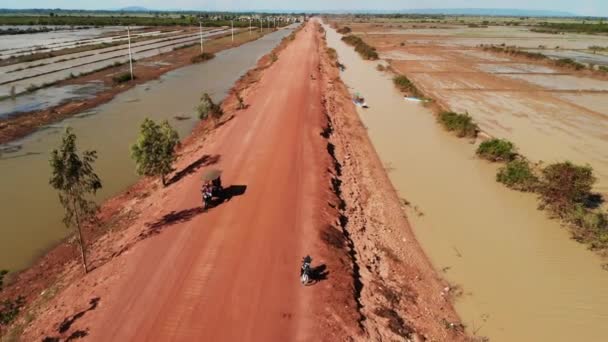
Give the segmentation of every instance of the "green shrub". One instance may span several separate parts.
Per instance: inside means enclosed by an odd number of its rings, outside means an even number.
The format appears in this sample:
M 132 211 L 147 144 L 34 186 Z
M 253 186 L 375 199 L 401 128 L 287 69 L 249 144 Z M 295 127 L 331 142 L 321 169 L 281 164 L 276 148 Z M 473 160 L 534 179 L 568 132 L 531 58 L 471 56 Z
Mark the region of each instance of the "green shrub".
M 199 106 L 196 108 L 199 114 L 199 118 L 202 119 L 211 118 L 217 121 L 223 114 L 220 104 L 215 104 L 211 98 L 208 93 L 204 93 L 201 98 Z
M 131 73 L 129 72 L 125 72 L 115 76 L 112 78 L 114 83 L 119 84 L 131 81 Z M 135 79 L 135 76 L 133 76 L 133 79 Z
M 21 308 L 25 305 L 25 298 L 20 295 L 17 299 L 13 300 L 5 300 L 0 303 L 0 326 L 3 325 L 5 326 L 11 323 L 17 317 L 19 313 Z
M 448 131 L 452 131 L 456 133 L 458 137 L 471 137 L 473 138 L 477 136 L 478 128 L 477 124 L 474 123 L 470 115 L 466 114 L 462 114 L 451 112 L 443 112 L 438 115 L 438 120 Z
M 362 45 L 358 45 L 355 47 L 355 51 L 359 53 L 364 59 L 369 60 L 375 60 L 379 59 L 379 55 L 377 53 L 374 48 L 366 44 Z
M 542 179 L 540 183 L 539 191 L 543 205 L 548 207 L 552 212 L 562 218 L 569 212 L 571 212 L 575 205 L 584 203 L 590 196 L 591 191 L 596 179 L 590 166 L 581 166 L 575 165 L 569 162 L 562 162 L 549 165 L 542 170 Z
M 480 144 L 476 151 L 477 155 L 484 159 L 496 162 L 497 161 L 511 161 L 516 156 L 514 144 L 509 141 L 501 139 L 492 139 L 484 141 Z
M 411 96 L 423 98 L 423 95 L 416 87 L 406 76 L 402 75 L 398 75 L 393 78 L 393 82 L 398 89 L 403 92 L 409 93 Z
M 336 50 L 332 48 L 327 48 L 326 51 L 328 55 L 331 60 L 336 60 L 338 59 L 338 55 Z
M 178 134 L 169 124 L 166 120 L 159 124 L 150 119 L 146 118 L 140 127 L 140 132 L 136 143 L 131 146 L 131 154 L 136 163 L 138 174 L 148 176 L 160 176 L 163 186 L 167 186 L 166 176 L 174 170 L 172 166 L 176 159 L 176 154 L 175 149 L 179 142 Z
M 398 75 L 400 76 L 395 76 L 393 79 L 393 83 L 402 91 L 409 91 L 413 86 L 413 84 L 406 76 L 402 75 Z
M 591 22 L 575 23 L 565 23 L 543 22 L 539 23 L 539 26 L 547 30 L 551 30 L 555 32 L 568 32 L 591 33 L 608 33 L 608 25 L 607 25 L 601 21 L 598 23 Z M 536 30 L 540 31 L 543 29 L 538 29 Z
M 337 32 L 344 35 L 348 34 L 353 30 L 350 27 L 346 26 L 343 27 L 337 30 Z
M 608 66 L 598 66 L 598 68 L 599 70 L 604 72 L 608 72 Z
M 343 41 L 348 44 L 355 47 L 355 51 L 359 53 L 364 59 L 369 60 L 377 60 L 379 57 L 377 53 L 374 48 L 365 43 L 362 39 L 354 35 L 349 35 L 342 38 Z
M 7 270 L 0 270 L 0 291 L 2 291 L 4 283 L 4 278 L 8 272 Z
M 565 58 L 561 59 L 558 59 L 555 63 L 557 66 L 574 68 L 576 70 L 580 70 L 585 68 L 585 65 L 584 65 L 573 60 L 569 58 Z
M 362 39 L 354 35 L 350 35 L 342 37 L 342 40 L 346 43 L 352 46 L 357 46 L 355 45 L 363 43 Z
M 204 52 L 206 53 L 198 54 L 197 55 L 192 57 L 191 60 L 192 63 L 198 63 L 210 60 L 214 58 L 216 56 L 212 53 L 208 53 Z
M 508 187 L 520 191 L 534 191 L 538 185 L 538 179 L 534 173 L 528 161 L 524 159 L 514 160 L 509 162 L 504 166 L 498 170 L 496 177 L 497 181 L 504 184 Z
M 591 211 L 581 204 L 576 204 L 570 212 L 569 217 L 570 221 L 580 227 L 590 230 L 594 231 L 601 230 L 605 230 L 608 226 L 608 219 L 604 213 Z

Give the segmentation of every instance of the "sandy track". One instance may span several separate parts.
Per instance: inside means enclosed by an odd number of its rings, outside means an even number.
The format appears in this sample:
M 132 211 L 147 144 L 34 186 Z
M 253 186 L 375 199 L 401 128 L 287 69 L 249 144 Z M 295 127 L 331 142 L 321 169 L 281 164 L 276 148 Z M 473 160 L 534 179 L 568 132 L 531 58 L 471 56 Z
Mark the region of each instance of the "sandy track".
M 222 156 L 219 166 L 226 170 L 224 181 L 229 184 L 248 186 L 245 194 L 171 229 L 180 233 L 160 237 L 134 255 L 131 269 L 116 288 L 116 297 L 101 320 L 99 329 L 92 328 L 92 337 L 101 340 L 159 339 L 208 340 L 292 340 L 299 322 L 306 318 L 309 308 L 297 304 L 305 292 L 297 280 L 298 260 L 305 252 L 301 242 L 306 236 L 306 231 L 314 227 L 311 199 L 317 186 L 314 174 L 318 174 L 311 142 L 315 115 L 319 114 L 321 108 L 308 105 L 308 100 L 318 98 L 319 93 L 307 79 L 314 66 L 314 55 L 308 52 L 314 47 L 311 39 L 300 39 L 283 55 L 281 64 L 268 73 L 273 82 L 262 85 L 257 96 L 258 100 L 224 136 L 219 138 L 213 152 Z M 192 177 L 183 184 L 183 199 L 170 209 L 177 211 L 194 209 L 200 205 L 199 177 Z M 277 325 L 283 314 L 293 314 L 295 319 Z M 116 321 L 130 323 L 117 327 Z

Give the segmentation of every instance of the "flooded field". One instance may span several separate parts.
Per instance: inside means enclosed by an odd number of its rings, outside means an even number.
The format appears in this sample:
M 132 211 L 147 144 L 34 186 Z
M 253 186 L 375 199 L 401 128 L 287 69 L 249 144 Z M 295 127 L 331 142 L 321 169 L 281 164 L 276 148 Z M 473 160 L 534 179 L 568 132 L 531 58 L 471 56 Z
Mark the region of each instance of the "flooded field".
M 92 82 L 82 85 L 69 85 L 58 87 L 52 87 L 41 89 L 37 91 L 19 96 L 14 99 L 8 99 L 0 101 L 0 118 L 24 112 L 40 110 L 58 105 L 68 100 L 79 100 L 91 98 L 98 92 L 102 91 L 106 87 L 101 82 Z
M 608 195 L 608 111 L 603 98 L 608 97 L 608 78 L 583 76 L 571 69 L 559 69 L 544 63 L 515 58 L 505 54 L 492 53 L 460 42 L 460 36 L 478 33 L 478 38 L 482 39 L 502 33 L 504 37 L 527 35 L 529 41 L 537 45 L 546 43 L 542 34 L 522 32 L 523 28 L 504 28 L 500 31 L 482 29 L 424 30 L 424 36 L 416 30 L 405 30 L 399 34 L 367 34 L 363 36 L 366 41 L 379 49 L 381 57 L 388 60 L 395 69 L 404 74 L 429 96 L 450 110 L 470 113 L 483 130 L 496 137 L 508 139 L 516 144 L 522 154 L 534 161 L 555 162 L 567 160 L 580 164 L 588 164 L 592 166 L 597 177 L 596 191 Z M 567 35 L 551 35 L 558 46 L 580 46 L 583 42 L 587 44 L 608 45 L 608 37 L 602 36 Z M 492 44 L 498 44 L 502 38 L 494 37 Z M 426 35 L 437 31 L 437 35 Z M 423 37 L 426 43 L 419 43 Z M 602 42 L 592 43 L 594 39 Z
M 0 228 L 0 269 L 16 270 L 25 267 L 37 256 L 69 233 L 61 223 L 62 211 L 56 194 L 47 183 L 51 172 L 48 163 L 50 149 L 58 146 L 61 133 L 66 126 L 72 126 L 78 136 L 79 149 L 97 149 L 99 158 L 94 167 L 102 180 L 104 187 L 97 199 L 101 200 L 117 193 L 136 180 L 135 167 L 130 157 L 130 145 L 135 142 L 139 127 L 144 118 L 168 119 L 183 138 L 196 123 L 195 108 L 202 93 L 208 91 L 216 101 L 222 99 L 238 78 L 254 65 L 261 56 L 267 53 L 290 33 L 292 29 L 282 29 L 239 47 L 218 53 L 216 58 L 207 62 L 190 66 L 165 74 L 160 80 L 140 85 L 118 96 L 112 101 L 93 110 L 44 128 L 20 141 L 0 147 L 4 152 L 0 160 L 0 186 L 5 196 L 0 198 L 0 214 L 3 218 L 3 224 Z M 189 116 L 190 120 L 176 120 L 174 116 Z
M 341 62 L 347 66 L 342 78 L 351 89 L 365 97 L 370 108 L 359 113 L 396 189 L 417 210 L 408 210 L 408 217 L 420 242 L 435 266 L 453 284 L 461 286 L 465 294 L 456 301 L 456 307 L 469 331 L 498 342 L 525 341 L 604 341 L 608 335 L 608 292 L 608 272 L 601 270 L 601 259 L 580 244 L 569 239 L 567 231 L 536 208 L 535 196 L 508 190 L 494 180 L 496 167 L 474 157 L 474 146 L 445 132 L 437 124 L 431 111 L 418 103 L 405 101 L 395 89 L 389 75 L 376 71 L 377 62 L 365 62 L 348 46 L 341 42 L 338 34 L 326 27 L 329 45 L 337 50 Z M 509 115 L 502 113 L 497 119 Z
M 356 34 L 401 36 L 402 35 L 414 36 L 418 43 L 426 41 L 437 43 L 447 46 L 474 47 L 480 44 L 513 45 L 524 48 L 537 48 L 541 45 L 548 49 L 558 48 L 566 50 L 577 50 L 588 49 L 590 45 L 608 46 L 608 36 L 598 35 L 589 35 L 572 33 L 562 34 L 555 34 L 532 32 L 526 27 L 492 26 L 485 28 L 470 28 L 462 25 L 406 24 L 400 28 L 392 27 L 382 24 L 371 25 L 367 24 L 356 24 L 348 23 Z
M 16 47 L 0 49 L 0 60 L 27 55 L 35 53 L 41 53 L 57 51 L 64 49 L 78 48 L 107 43 L 107 44 L 120 42 L 127 43 L 128 37 L 127 31 L 124 27 L 120 27 L 115 31 L 106 32 L 99 37 L 88 38 L 64 41 L 62 40 L 43 45 L 30 45 L 26 47 Z M 184 30 L 160 31 L 140 31 L 135 29 L 131 33 L 131 39 L 160 37 L 164 37 L 177 34 L 184 32 Z
M 16 94 L 24 92 L 33 85 L 38 86 L 67 79 L 73 76 L 101 69 L 116 63 L 127 63 L 129 58 L 127 45 L 123 44 L 118 46 L 54 57 L 46 59 L 0 67 L 0 97 L 9 95 L 14 87 Z M 165 38 L 160 38 L 132 44 L 132 55 L 135 60 L 154 56 L 171 51 L 175 48 L 198 42 L 200 38 L 200 33 L 187 33 Z M 214 29 L 204 33 L 203 37 L 208 38 L 229 32 L 229 29 Z
M 570 58 L 577 61 L 581 63 L 587 64 L 604 65 L 604 66 L 608 65 L 608 54 L 594 53 L 585 52 L 568 50 L 550 50 L 550 51 L 534 49 L 527 49 L 528 51 L 535 52 L 539 52 L 545 55 L 554 59 Z
M 12 50 L 13 49 L 33 49 L 38 46 L 45 46 L 51 44 L 70 42 L 77 40 L 89 39 L 98 37 L 102 35 L 119 31 L 124 31 L 124 27 L 120 26 L 109 26 L 105 27 L 76 30 L 67 29 L 58 31 L 38 33 L 14 35 L 2 35 L 0 42 L 0 51 Z M 0 26 L 0 28 L 8 29 L 9 28 L 17 28 L 20 26 Z M 41 28 L 41 26 L 37 26 L 26 26 L 29 28 Z M 52 26 L 44 26 L 47 27 L 54 27 Z

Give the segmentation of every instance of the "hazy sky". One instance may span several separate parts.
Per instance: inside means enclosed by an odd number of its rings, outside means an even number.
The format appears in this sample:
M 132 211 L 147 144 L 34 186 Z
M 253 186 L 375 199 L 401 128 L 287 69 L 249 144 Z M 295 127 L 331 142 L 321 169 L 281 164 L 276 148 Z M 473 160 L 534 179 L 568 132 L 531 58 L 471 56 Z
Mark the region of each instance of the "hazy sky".
M 553 10 L 570 12 L 581 15 L 608 16 L 608 0 L 416 0 L 284 0 L 145 0 L 106 0 L 102 1 L 92 0 L 0 0 L 0 8 L 59 8 L 82 9 L 116 9 L 129 6 L 139 6 L 154 9 L 182 9 L 205 10 L 261 10 L 265 9 L 284 10 L 347 10 L 351 9 L 376 10 L 391 10 L 421 8 L 507 8 Z

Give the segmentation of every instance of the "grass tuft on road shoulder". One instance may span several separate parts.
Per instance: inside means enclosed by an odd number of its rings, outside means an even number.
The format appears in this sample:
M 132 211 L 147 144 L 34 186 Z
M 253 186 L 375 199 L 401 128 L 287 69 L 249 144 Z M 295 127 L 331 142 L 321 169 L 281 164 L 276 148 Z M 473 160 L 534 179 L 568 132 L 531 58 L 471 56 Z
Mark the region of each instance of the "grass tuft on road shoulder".
M 215 56 L 215 55 L 216 54 L 204 52 L 206 53 L 198 54 L 197 55 L 192 57 L 191 60 L 192 63 L 199 63 L 210 60 L 216 57 Z
M 129 72 L 124 72 L 112 77 L 112 79 L 115 84 L 120 84 L 131 81 L 131 73 Z M 136 79 L 135 75 L 133 75 L 133 80 Z

